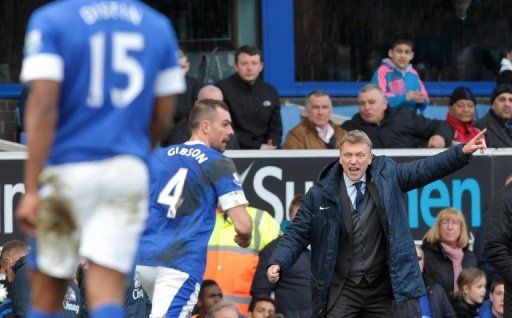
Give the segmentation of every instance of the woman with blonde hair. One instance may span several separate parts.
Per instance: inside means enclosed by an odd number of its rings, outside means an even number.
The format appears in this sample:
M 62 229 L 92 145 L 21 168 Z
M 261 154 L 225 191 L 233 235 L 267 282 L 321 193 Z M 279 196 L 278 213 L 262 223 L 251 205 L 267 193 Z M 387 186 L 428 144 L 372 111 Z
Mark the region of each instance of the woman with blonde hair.
M 448 295 L 458 290 L 457 285 L 457 279 L 463 268 L 477 267 L 477 260 L 475 254 L 468 249 L 469 241 L 469 235 L 464 215 L 459 211 L 453 208 L 447 208 L 440 211 L 437 216 L 435 223 L 427 232 L 424 237 L 422 248 L 424 252 L 424 276 L 428 285 L 437 284 L 441 285 Z

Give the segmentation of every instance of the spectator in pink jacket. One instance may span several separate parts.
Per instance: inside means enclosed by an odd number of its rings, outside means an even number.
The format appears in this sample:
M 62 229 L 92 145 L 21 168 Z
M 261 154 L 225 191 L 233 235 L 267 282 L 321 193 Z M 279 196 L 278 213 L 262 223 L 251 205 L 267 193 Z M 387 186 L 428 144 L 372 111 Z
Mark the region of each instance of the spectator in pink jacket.
M 410 107 L 415 110 L 419 109 L 422 110 L 429 104 L 429 97 L 424 85 L 420 78 L 418 73 L 410 63 L 414 56 L 414 41 L 413 37 L 405 33 L 398 33 L 393 37 L 388 54 L 389 58 L 383 59 L 381 66 L 377 69 L 372 78 L 372 83 L 379 85 L 387 98 L 390 107 Z

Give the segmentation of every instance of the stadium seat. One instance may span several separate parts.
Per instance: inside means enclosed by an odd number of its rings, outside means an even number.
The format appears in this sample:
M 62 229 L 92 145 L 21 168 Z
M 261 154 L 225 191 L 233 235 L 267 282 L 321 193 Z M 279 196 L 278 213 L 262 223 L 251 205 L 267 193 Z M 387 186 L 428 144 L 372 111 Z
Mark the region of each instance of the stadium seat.
M 476 106 L 475 115 L 475 119 L 479 119 L 484 117 L 488 112 L 490 108 L 490 105 L 484 104 L 477 104 Z
M 448 106 L 435 106 L 429 105 L 431 106 L 426 107 L 422 114 L 426 117 L 430 119 L 445 120 L 448 112 Z
M 302 111 L 301 110 L 302 106 L 291 104 L 285 104 L 287 105 L 282 105 L 281 109 L 282 129 L 282 138 L 281 147 L 284 143 L 287 135 L 290 130 L 300 123 Z
M 351 118 L 359 111 L 359 106 L 357 105 L 349 105 L 347 106 L 337 106 L 333 107 L 333 114 L 346 117 Z

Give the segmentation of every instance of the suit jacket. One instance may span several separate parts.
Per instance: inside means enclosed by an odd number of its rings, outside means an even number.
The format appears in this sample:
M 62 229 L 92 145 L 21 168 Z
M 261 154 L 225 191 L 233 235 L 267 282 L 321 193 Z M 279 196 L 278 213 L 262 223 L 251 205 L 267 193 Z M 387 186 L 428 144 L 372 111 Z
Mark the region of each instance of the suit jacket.
M 500 124 L 493 116 L 491 113 L 487 113 L 487 115 L 479 120 L 475 121 L 475 127 L 482 129 L 487 128 L 487 131 L 485 135 L 486 143 L 487 147 L 491 148 L 495 148 L 512 147 L 512 140 L 506 133 Z
M 334 305 L 346 281 L 350 268 L 353 255 L 353 223 L 351 213 L 352 209 L 351 205 L 352 203 L 346 190 L 346 185 L 342 176 L 340 179 L 340 186 L 342 217 L 342 222 L 344 229 L 341 233 L 341 239 L 345 239 L 349 241 L 348 245 L 339 250 L 338 261 L 341 261 L 342 274 L 343 278 L 339 277 L 333 277 L 333 282 L 329 287 L 327 305 L 327 312 L 329 312 L 330 308 Z M 386 237 L 388 237 L 387 228 L 387 224 L 377 190 L 373 182 L 366 182 L 366 188 L 374 201 L 379 218 Z M 372 180 L 369 172 L 367 170 L 367 180 Z

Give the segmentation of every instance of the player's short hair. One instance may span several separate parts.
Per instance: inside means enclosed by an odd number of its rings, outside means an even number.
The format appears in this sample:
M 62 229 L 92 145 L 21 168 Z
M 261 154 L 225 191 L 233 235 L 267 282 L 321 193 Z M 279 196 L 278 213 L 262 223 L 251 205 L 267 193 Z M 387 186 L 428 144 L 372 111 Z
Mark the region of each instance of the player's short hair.
M 218 100 L 208 99 L 197 100 L 191 111 L 189 117 L 189 126 L 192 131 L 198 129 L 201 121 L 204 120 L 212 121 L 215 117 L 218 108 L 224 109 L 229 112 L 227 105 L 223 102 Z
M 413 50 L 415 44 L 414 37 L 408 33 L 404 32 L 399 32 L 395 34 L 394 34 L 390 42 L 390 46 L 389 47 L 390 49 L 394 49 L 397 45 L 404 44 L 409 45 Z
M 369 146 L 370 150 L 372 149 L 372 143 L 370 139 L 367 134 L 360 130 L 352 130 L 343 135 L 343 136 L 340 140 L 339 146 L 340 150 L 341 151 L 343 144 L 347 142 L 355 144 L 359 143 L 363 143 Z
M 231 309 L 239 315 L 240 315 L 240 313 L 236 304 L 232 302 L 224 301 L 220 301 L 211 307 L 209 311 L 208 310 L 207 318 L 215 318 L 216 313 L 225 308 L 227 308 Z
M 258 47 L 254 46 L 247 45 L 243 45 L 236 50 L 235 55 L 235 64 L 237 64 L 239 55 L 243 53 L 250 55 L 250 56 L 259 55 L 260 59 L 260 62 L 263 62 L 263 54 L 261 50 Z

